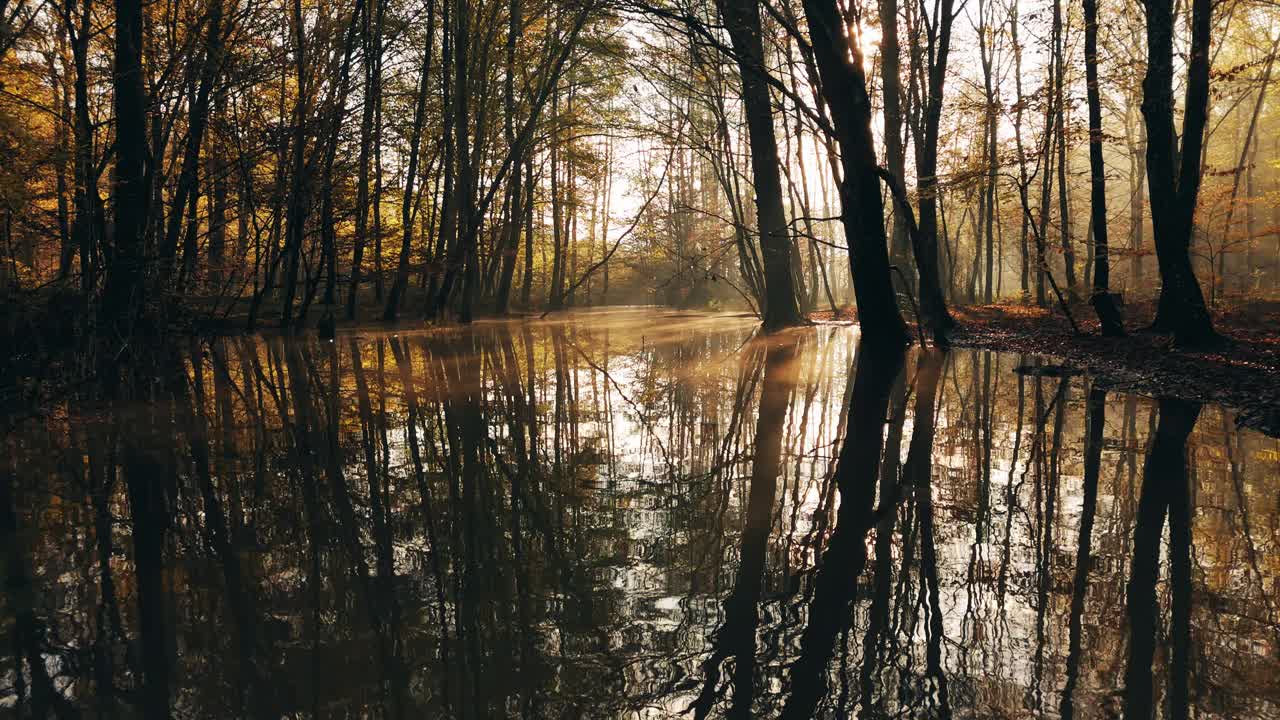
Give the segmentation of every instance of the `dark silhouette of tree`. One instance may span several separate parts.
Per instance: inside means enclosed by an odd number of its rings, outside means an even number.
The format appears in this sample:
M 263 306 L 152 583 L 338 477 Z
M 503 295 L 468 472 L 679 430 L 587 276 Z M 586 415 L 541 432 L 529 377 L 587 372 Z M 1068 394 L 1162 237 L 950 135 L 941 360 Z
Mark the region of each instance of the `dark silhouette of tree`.
M 1208 114 L 1211 36 L 1213 3 L 1208 0 L 1192 0 L 1190 33 L 1181 143 L 1174 122 L 1174 63 L 1173 40 L 1175 26 L 1173 0 L 1143 0 L 1146 12 L 1147 68 L 1143 83 L 1142 109 L 1147 135 L 1146 160 L 1153 233 L 1162 285 L 1153 329 L 1172 333 L 1177 344 L 1192 347 L 1216 343 L 1218 339 L 1191 261 L 1190 252 L 1202 174 L 1201 157 Z

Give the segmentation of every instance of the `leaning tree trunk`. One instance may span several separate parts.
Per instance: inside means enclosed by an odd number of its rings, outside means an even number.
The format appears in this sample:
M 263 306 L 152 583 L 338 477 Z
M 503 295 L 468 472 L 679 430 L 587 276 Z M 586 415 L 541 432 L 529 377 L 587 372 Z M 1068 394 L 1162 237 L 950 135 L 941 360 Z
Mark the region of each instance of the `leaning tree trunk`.
M 892 287 L 877 164 L 871 130 L 872 109 L 867 90 L 860 45 L 849 47 L 841 30 L 843 23 L 835 0 L 805 0 L 804 5 L 823 90 L 840 145 L 842 177 L 840 191 L 844 224 L 860 324 L 863 332 L 869 339 L 906 340 L 907 334 Z
M 381 26 L 384 9 L 383 2 L 375 2 L 374 7 L 366 6 L 363 21 L 363 33 L 365 85 L 360 128 L 360 147 L 357 164 L 357 190 L 355 214 L 355 234 L 353 240 L 353 251 L 346 311 L 348 319 L 354 320 L 356 315 L 356 305 L 369 226 L 370 202 L 371 149 L 376 106 L 381 102 L 381 65 L 382 49 Z M 431 29 L 435 3 L 429 2 L 427 27 Z M 429 32 L 427 53 L 429 57 L 434 34 Z M 376 21 L 371 19 L 371 15 L 376 15 Z
M 734 49 L 741 78 L 743 104 L 748 127 L 752 172 L 756 195 L 757 214 L 767 293 L 762 325 L 769 331 L 802 322 L 796 299 L 790 256 L 792 245 L 783 208 L 778 149 L 773 125 L 772 108 L 765 68 L 759 7 L 756 0 L 718 0 L 717 4 L 722 15 Z

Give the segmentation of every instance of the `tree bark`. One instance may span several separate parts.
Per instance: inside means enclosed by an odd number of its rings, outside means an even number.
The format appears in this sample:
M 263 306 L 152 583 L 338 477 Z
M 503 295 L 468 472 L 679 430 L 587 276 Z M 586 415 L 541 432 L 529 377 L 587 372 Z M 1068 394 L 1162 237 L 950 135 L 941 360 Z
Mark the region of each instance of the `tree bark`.
M 906 340 L 908 335 L 898 307 L 890 275 L 887 239 L 884 228 L 884 212 L 871 129 L 872 110 L 862 63 L 862 48 L 856 43 L 850 44 L 845 38 L 840 12 L 834 0 L 805 0 L 804 7 L 823 90 L 840 147 L 842 221 L 844 226 L 860 326 L 867 339 L 900 342 Z
M 1147 170 L 1154 238 L 1162 285 L 1153 330 L 1172 333 L 1177 345 L 1191 347 L 1215 344 L 1220 338 L 1215 331 L 1190 259 L 1190 246 L 1194 225 L 1194 216 L 1201 180 L 1201 155 L 1208 112 L 1212 0 L 1193 0 L 1181 148 L 1177 144 L 1174 122 L 1173 76 L 1174 0 L 1143 0 L 1147 17 L 1148 64 L 1143 83 L 1142 109 L 1147 129 Z
M 937 16 L 938 20 L 937 37 L 928 54 L 932 61 L 928 64 L 927 94 L 923 111 L 923 141 L 916 154 L 917 175 L 918 179 L 920 241 L 915 248 L 922 319 L 937 341 L 945 343 L 945 335 L 955 324 L 946 306 L 940 282 L 938 250 L 937 206 L 938 202 L 937 156 L 944 89 L 949 55 L 951 30 L 954 17 L 954 0 L 940 0 Z
M 145 230 L 150 187 L 147 170 L 147 120 L 142 55 L 143 33 L 142 0 L 115 0 L 116 18 L 115 28 L 114 99 L 116 138 L 115 190 L 112 198 L 115 221 L 115 232 L 107 269 L 102 308 L 104 325 L 115 338 L 128 338 L 145 299 L 143 284 Z
M 764 328 L 771 331 L 803 322 L 798 308 L 790 258 L 792 246 L 784 210 L 780 176 L 778 147 L 774 131 L 771 102 L 765 67 L 759 6 L 756 0 L 716 0 L 731 40 L 741 79 L 743 104 L 748 128 L 752 174 L 756 195 L 757 219 L 765 273 L 766 299 L 762 320 Z
M 1122 320 L 1109 288 L 1109 259 L 1105 175 L 1102 141 L 1103 137 L 1100 94 L 1097 61 L 1097 0 L 1083 0 L 1085 31 L 1085 56 L 1089 133 L 1089 147 L 1091 182 L 1091 222 L 1094 251 L 1093 290 L 1091 301 L 1099 318 L 1103 335 L 1120 336 L 1124 334 Z
M 367 4 L 363 25 L 365 86 L 360 129 L 360 146 L 357 164 L 357 188 L 355 226 L 350 282 L 347 300 L 347 318 L 355 320 L 357 295 L 361 281 L 363 258 L 368 236 L 370 212 L 370 174 L 372 137 L 374 129 L 375 111 L 381 101 L 382 24 L 384 13 L 384 2 L 378 1 L 373 4 L 374 13 Z M 431 46 L 434 40 L 433 19 L 435 4 L 433 0 L 428 3 L 428 43 L 427 54 L 431 55 Z
M 429 42 L 428 52 L 424 53 L 417 84 L 413 118 L 409 141 L 409 155 L 401 206 L 402 239 L 396 274 L 388 296 L 387 304 L 382 319 L 389 322 L 397 319 L 401 299 L 408 283 L 409 263 L 413 233 L 416 201 L 415 184 L 421 152 L 421 142 L 426 112 L 426 99 L 428 94 L 431 58 Z M 429 35 L 434 31 L 428 24 Z

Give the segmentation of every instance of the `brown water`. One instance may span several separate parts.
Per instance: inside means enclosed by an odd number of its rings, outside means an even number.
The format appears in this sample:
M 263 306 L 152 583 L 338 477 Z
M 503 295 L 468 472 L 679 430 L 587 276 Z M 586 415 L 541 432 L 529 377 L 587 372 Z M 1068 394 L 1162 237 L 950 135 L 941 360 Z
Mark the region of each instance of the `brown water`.
M 39 717 L 745 717 L 1280 717 L 1280 442 L 1236 427 L 1228 410 L 1128 395 L 1024 357 L 968 350 L 905 356 L 860 346 L 856 328 L 822 325 L 761 342 L 752 319 L 644 309 L 582 312 L 546 321 L 483 322 L 465 329 L 340 334 L 337 340 L 242 338 L 154 353 L 154 370 L 106 394 L 90 386 L 29 418 L 6 438 L 0 478 L 0 536 L 5 554 L 0 712 Z

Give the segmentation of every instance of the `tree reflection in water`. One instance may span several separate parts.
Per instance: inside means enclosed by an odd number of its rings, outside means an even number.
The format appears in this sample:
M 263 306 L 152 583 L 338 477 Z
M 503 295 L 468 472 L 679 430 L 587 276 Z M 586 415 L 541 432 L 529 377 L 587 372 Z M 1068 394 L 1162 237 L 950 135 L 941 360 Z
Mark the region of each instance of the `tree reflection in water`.
M 754 339 L 752 319 L 643 310 L 578 313 L 552 321 L 486 322 L 467 329 L 352 333 L 336 340 L 235 338 L 157 353 L 114 385 L 72 384 L 73 393 L 12 414 L 0 469 L 4 644 L 0 707 L 28 717 L 682 717 L 1082 717 L 1274 717 L 1280 714 L 1280 645 L 1274 597 L 1280 586 L 1276 440 L 1235 428 L 1229 411 L 1133 397 L 1031 359 L 970 351 L 907 352 L 861 345 L 854 329 L 829 325 Z

